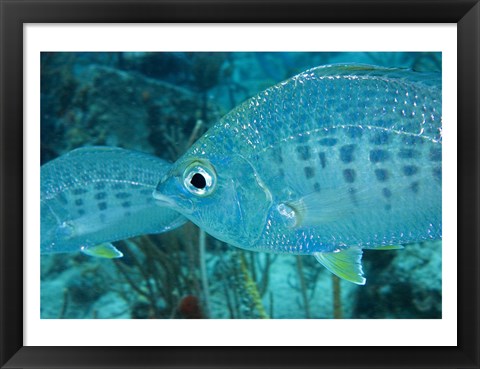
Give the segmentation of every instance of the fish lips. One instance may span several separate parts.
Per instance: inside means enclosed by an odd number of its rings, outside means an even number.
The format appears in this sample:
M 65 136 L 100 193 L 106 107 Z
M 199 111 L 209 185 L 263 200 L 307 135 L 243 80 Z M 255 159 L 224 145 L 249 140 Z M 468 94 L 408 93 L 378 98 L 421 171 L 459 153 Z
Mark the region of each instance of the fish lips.
M 173 196 L 169 195 L 165 195 L 166 191 L 166 187 L 167 183 L 161 181 L 153 192 L 152 195 L 155 200 L 157 205 L 170 208 L 178 211 L 185 214 L 190 214 L 193 210 L 193 202 L 189 199 L 181 195 L 181 190 L 178 190 L 178 194 Z

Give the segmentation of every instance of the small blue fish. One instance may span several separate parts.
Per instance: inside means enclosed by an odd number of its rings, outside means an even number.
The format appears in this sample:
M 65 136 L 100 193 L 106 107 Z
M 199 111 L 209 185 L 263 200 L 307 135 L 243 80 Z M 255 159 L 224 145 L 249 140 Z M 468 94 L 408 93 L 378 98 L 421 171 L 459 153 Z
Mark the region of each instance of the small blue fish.
M 160 181 L 154 194 L 159 203 L 178 211 L 216 238 L 244 249 L 267 252 L 312 255 L 329 270 L 340 277 L 357 284 L 365 284 L 361 261 L 362 249 L 386 249 L 399 248 L 401 244 L 440 239 L 442 231 L 442 129 L 441 74 L 428 73 L 355 64 L 318 67 L 304 72 L 266 90 L 237 107 L 217 123 L 180 158 Z
M 170 166 L 167 162 L 149 155 L 117 148 L 103 147 L 78 148 L 41 166 L 41 254 L 81 251 L 89 255 L 108 258 L 121 257 L 122 253 L 109 243 L 143 234 L 161 233 L 177 227 L 185 223 L 186 219 L 175 211 L 159 206 L 153 200 L 152 193 L 158 180 L 158 173 L 166 173 Z

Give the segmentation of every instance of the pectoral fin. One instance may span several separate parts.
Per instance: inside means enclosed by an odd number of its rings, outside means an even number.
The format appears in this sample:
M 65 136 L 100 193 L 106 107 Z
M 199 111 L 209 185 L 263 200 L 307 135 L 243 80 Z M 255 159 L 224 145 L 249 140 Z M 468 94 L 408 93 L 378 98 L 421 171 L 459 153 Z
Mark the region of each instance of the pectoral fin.
M 372 195 L 364 189 L 357 191 L 353 194 L 349 188 L 326 188 L 318 192 L 312 192 L 295 201 L 287 201 L 284 203 L 294 210 L 297 216 L 296 227 L 305 227 L 316 226 L 345 219 L 351 216 L 355 213 L 356 209 L 370 206 L 373 202 Z M 352 200 L 353 195 L 354 196 L 356 205 L 354 207 Z
M 121 252 L 110 243 L 104 243 L 99 245 L 88 247 L 82 247 L 81 251 L 85 254 L 91 256 L 110 259 L 123 257 L 123 253 Z
M 319 252 L 313 254 L 318 261 L 331 272 L 341 278 L 359 285 L 365 285 L 366 280 L 363 276 L 363 271 L 361 262 L 362 254 L 362 250 L 359 248 L 351 248 L 335 252 Z

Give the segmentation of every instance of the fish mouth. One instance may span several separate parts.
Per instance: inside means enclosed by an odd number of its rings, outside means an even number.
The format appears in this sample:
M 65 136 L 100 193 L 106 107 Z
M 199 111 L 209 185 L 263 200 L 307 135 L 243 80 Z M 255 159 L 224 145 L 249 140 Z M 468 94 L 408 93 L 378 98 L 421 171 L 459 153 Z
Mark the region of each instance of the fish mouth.
M 173 208 L 178 207 L 175 201 L 169 197 L 164 195 L 156 190 L 154 190 L 152 195 L 153 197 L 159 205 L 167 207 L 171 207 Z
M 153 198 L 156 200 L 156 204 L 160 206 L 169 208 L 177 211 L 183 214 L 190 214 L 193 210 L 193 204 L 191 200 L 184 198 L 179 197 L 176 201 L 174 198 L 167 196 L 163 194 L 158 190 L 154 190 L 152 194 Z

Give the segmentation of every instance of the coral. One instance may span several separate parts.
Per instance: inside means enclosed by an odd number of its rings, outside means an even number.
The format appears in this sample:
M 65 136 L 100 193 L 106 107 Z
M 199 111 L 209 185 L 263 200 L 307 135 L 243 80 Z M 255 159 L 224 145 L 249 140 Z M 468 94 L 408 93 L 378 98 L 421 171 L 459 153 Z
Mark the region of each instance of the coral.
M 250 301 L 249 305 L 253 307 L 258 312 L 258 317 L 263 319 L 268 318 L 268 316 L 265 311 L 257 286 L 257 285 L 252 278 L 249 271 L 248 271 L 244 253 L 240 253 L 240 269 L 243 276 L 244 288 L 248 297 Z
M 179 313 L 181 314 L 183 318 L 190 319 L 204 319 L 205 317 L 202 311 L 199 299 L 195 296 L 189 295 L 181 299 L 178 308 Z

